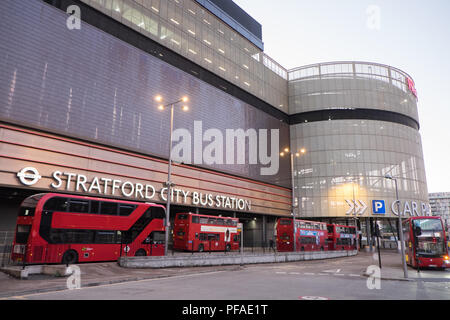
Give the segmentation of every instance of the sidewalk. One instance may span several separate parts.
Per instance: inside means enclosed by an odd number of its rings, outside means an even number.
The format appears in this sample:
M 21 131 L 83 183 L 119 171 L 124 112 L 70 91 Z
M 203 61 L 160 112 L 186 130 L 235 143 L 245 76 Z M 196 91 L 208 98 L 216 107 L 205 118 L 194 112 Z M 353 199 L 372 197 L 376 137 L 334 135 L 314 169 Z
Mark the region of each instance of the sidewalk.
M 105 263 L 87 263 L 78 265 L 81 271 L 81 287 L 89 287 L 110 284 L 151 279 L 203 273 L 219 271 L 228 271 L 240 269 L 239 266 L 196 267 L 194 268 L 175 268 L 153 269 L 125 269 L 118 266 L 117 262 L 109 262 Z M 67 290 L 67 281 L 68 277 L 58 277 L 47 275 L 31 275 L 25 280 L 17 279 L 0 271 L 0 298 L 13 297 L 19 297 L 23 295 L 63 290 Z
M 381 250 L 381 279 L 384 280 L 413 281 L 440 282 L 450 282 L 450 269 L 443 270 L 435 269 L 420 269 L 420 273 L 417 269 L 407 266 L 407 272 L 408 278 L 405 279 L 402 264 L 401 255 L 395 250 Z M 368 260 L 372 259 L 372 264 L 378 266 L 378 255 L 377 251 L 369 252 L 360 251 L 359 255 L 367 255 Z M 369 276 L 365 271 L 363 276 Z

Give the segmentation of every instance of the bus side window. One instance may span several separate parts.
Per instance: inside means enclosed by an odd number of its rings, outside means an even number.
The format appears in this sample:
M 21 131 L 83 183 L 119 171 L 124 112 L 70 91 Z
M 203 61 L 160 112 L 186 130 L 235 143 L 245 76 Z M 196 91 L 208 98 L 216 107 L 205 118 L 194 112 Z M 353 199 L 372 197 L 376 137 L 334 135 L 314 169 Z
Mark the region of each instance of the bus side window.
M 136 206 L 134 205 L 123 204 L 119 204 L 119 215 L 122 216 L 128 216 L 135 210 Z
M 161 207 L 157 206 L 153 206 L 149 209 L 151 209 L 151 215 L 153 219 L 164 219 L 166 218 L 166 214 L 165 210 Z
M 92 214 L 98 214 L 99 212 L 100 202 L 98 201 L 90 201 L 90 208 L 89 213 Z
M 89 201 L 74 199 L 70 199 L 69 202 L 69 210 L 70 212 L 83 213 L 89 213 Z
M 45 202 L 43 209 L 47 211 L 63 211 L 63 212 L 67 211 L 68 205 L 67 198 L 59 197 L 54 197 L 50 199 Z
M 197 216 L 192 216 L 192 223 L 199 223 L 199 217 Z
M 118 204 L 114 202 L 110 202 L 103 201 L 101 204 L 100 214 L 105 215 L 117 215 L 118 211 Z

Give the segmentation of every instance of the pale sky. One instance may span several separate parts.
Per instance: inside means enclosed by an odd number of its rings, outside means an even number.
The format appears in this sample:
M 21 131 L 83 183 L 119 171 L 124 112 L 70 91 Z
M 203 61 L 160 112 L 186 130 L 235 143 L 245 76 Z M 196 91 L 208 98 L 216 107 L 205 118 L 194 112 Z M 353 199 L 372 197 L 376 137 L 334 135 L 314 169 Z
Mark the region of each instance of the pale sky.
M 450 192 L 450 99 L 447 95 L 450 91 L 450 1 L 446 0 L 370 0 L 288 0 L 272 1 L 250 0 L 233 0 L 262 25 L 265 53 L 287 69 L 319 62 L 356 60 L 380 63 L 396 67 L 408 73 L 414 79 L 418 93 L 419 118 L 428 188 L 428 192 Z M 379 28 L 369 28 L 366 23 L 376 26 L 373 13 L 366 12 L 371 5 L 379 8 Z

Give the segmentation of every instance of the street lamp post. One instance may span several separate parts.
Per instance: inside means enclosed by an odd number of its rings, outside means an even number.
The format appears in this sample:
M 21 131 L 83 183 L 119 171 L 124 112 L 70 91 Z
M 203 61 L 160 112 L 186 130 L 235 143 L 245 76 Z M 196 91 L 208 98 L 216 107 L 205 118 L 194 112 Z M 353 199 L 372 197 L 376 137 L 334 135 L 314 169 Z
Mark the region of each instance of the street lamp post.
M 172 156 L 172 139 L 174 116 L 174 108 L 177 103 L 189 101 L 187 97 L 184 97 L 174 102 L 163 105 L 159 105 L 158 109 L 162 111 L 167 107 L 170 107 L 171 111 L 170 118 L 170 123 L 169 146 L 168 171 L 168 181 L 166 182 L 167 192 L 166 216 L 165 235 L 165 248 L 164 253 L 167 257 L 168 251 L 169 234 L 170 226 L 170 216 L 171 194 L 171 189 L 172 185 L 171 178 Z M 154 98 L 157 102 L 161 102 L 163 99 L 160 95 Z M 184 111 L 188 111 L 188 107 L 183 105 L 182 110 Z
M 291 205 L 293 220 L 293 249 L 295 253 L 297 248 L 295 236 L 296 236 L 296 225 L 295 204 L 295 200 L 294 179 L 294 153 L 290 152 L 289 148 L 285 148 L 284 151 L 279 154 L 283 157 L 286 153 L 290 153 L 290 164 L 291 172 L 292 194 L 292 201 Z M 295 157 L 299 157 L 301 152 L 303 155 L 306 151 L 303 147 L 299 152 L 295 153 Z M 300 211 L 300 205 L 298 202 L 299 209 Z
M 407 266 L 406 265 L 405 252 L 404 237 L 403 233 L 402 220 L 401 216 L 399 199 L 398 192 L 397 179 L 392 177 L 389 173 L 384 177 L 387 179 L 393 180 L 395 185 L 396 195 L 397 210 L 398 216 L 399 231 L 401 250 L 402 263 L 404 275 L 404 279 L 408 278 Z

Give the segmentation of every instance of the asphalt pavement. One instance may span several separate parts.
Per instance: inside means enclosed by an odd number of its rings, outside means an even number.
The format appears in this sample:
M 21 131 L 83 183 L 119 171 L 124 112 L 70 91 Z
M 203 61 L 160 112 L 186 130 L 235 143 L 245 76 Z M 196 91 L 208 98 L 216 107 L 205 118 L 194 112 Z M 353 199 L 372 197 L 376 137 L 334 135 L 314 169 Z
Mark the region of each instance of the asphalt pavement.
M 68 277 L 58 277 L 43 275 L 34 275 L 23 281 L 0 273 L 0 297 L 10 299 L 150 299 L 265 299 L 273 300 L 282 299 L 299 299 L 299 297 L 322 297 L 328 299 L 450 299 L 450 271 L 430 270 L 417 271 L 409 268 L 408 280 L 404 281 L 400 255 L 394 251 L 383 251 L 381 255 L 382 267 L 380 271 L 380 282 L 366 274 L 369 269 L 379 265 L 376 253 L 360 252 L 357 256 L 333 259 L 284 263 L 263 264 L 243 266 L 227 266 L 151 269 L 127 269 L 119 267 L 116 262 L 80 264 L 80 290 L 68 290 Z M 381 288 L 376 288 L 379 283 Z

